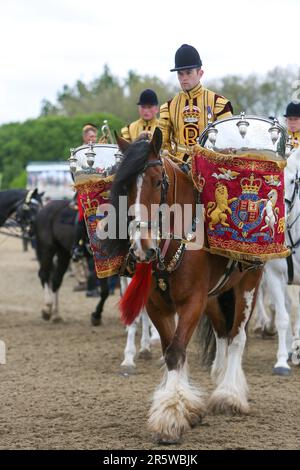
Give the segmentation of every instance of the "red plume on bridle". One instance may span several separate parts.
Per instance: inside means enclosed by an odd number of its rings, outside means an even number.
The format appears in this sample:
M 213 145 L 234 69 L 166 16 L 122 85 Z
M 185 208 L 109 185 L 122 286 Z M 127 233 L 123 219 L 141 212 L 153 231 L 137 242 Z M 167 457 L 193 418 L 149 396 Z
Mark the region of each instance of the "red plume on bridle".
M 136 271 L 120 302 L 121 320 L 125 325 L 131 325 L 136 318 L 139 314 L 141 310 L 146 304 L 149 296 L 151 285 L 152 267 L 152 263 L 144 264 L 146 263 L 138 263 L 136 266 Z

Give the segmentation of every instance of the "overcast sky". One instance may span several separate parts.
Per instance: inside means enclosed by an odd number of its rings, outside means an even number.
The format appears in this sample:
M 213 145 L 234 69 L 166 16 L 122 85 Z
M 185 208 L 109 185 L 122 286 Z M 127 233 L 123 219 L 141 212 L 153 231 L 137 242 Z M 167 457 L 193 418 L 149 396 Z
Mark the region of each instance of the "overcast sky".
M 114 74 L 124 78 L 128 70 L 132 69 L 141 74 L 154 74 L 165 80 L 170 79 L 176 49 L 183 43 L 191 44 L 197 48 L 201 56 L 206 77 L 213 78 L 231 73 L 248 74 L 252 72 L 263 73 L 277 65 L 299 64 L 299 37 L 300 0 L 180 0 L 151 0 L 147 2 L 140 0 L 0 0 L 0 124 L 39 116 L 42 98 L 54 101 L 58 90 L 65 84 L 72 85 L 79 79 L 88 82 L 101 74 L 104 63 L 108 64 Z

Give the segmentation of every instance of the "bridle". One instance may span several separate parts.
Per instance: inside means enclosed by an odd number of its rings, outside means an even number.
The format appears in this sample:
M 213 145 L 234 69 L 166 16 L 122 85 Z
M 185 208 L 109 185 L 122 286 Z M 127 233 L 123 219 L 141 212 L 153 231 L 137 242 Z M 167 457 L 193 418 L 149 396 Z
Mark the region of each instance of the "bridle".
M 136 178 L 142 178 L 147 169 L 158 166 L 160 166 L 163 168 L 162 175 L 161 188 L 161 192 L 158 215 L 158 220 L 152 220 L 144 221 L 139 218 L 135 218 L 129 225 L 129 229 L 131 233 L 131 245 L 129 250 L 132 257 L 134 257 L 136 262 L 137 259 L 134 253 L 133 246 L 133 233 L 136 237 L 136 235 L 141 236 L 141 231 L 144 229 L 149 229 L 154 235 L 154 239 L 157 245 L 157 249 L 159 250 L 158 246 L 161 239 L 162 233 L 162 213 L 160 209 L 161 205 L 166 202 L 167 194 L 169 186 L 169 181 L 168 176 L 165 170 L 164 164 L 161 158 L 149 161 L 144 165 L 143 169 Z
M 32 197 L 34 191 L 29 191 L 26 196 L 25 200 L 19 202 L 16 208 L 16 219 L 21 227 L 23 234 L 24 238 L 31 238 L 33 234 L 33 225 L 37 211 L 43 206 L 42 202 Z

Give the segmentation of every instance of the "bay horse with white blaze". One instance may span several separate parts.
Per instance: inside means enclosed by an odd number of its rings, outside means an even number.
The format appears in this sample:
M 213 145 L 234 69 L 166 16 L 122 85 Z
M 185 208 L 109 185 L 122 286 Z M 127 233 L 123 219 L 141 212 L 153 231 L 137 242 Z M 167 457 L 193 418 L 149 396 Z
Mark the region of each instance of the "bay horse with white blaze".
M 148 215 L 153 204 L 160 208 L 163 201 L 170 207 L 175 203 L 183 208 L 186 204 L 191 205 L 194 215 L 196 208 L 195 190 L 189 177 L 174 163 L 168 158 L 161 159 L 160 152 L 162 141 L 161 131 L 157 127 L 151 142 L 146 140 L 138 140 L 131 144 L 119 138 L 118 143 L 124 158 L 116 174 L 111 193 L 111 205 L 118 209 L 119 196 L 127 195 L 129 207 L 134 205 L 135 228 L 131 235 L 131 254 L 136 260 L 136 273 L 122 301 L 122 320 L 129 325 L 145 301 L 147 311 L 160 335 L 166 370 L 164 379 L 154 394 L 149 416 L 149 427 L 160 443 L 177 443 L 181 438 L 184 431 L 198 423 L 204 415 L 206 408 L 201 390 L 190 384 L 187 367 L 186 348 L 204 312 L 209 317 L 216 339 L 216 354 L 212 369 L 212 376 L 217 386 L 209 400 L 208 407 L 210 411 L 229 413 L 247 413 L 249 409 L 247 397 L 247 385 L 242 366 L 242 357 L 246 340 L 245 328 L 252 312 L 261 275 L 261 268 L 243 271 L 235 267 L 225 287 L 214 296 L 208 297 L 210 291 L 222 277 L 228 263 L 228 259 L 210 253 L 205 249 L 186 250 L 179 256 L 180 240 L 172 239 L 162 261 L 161 252 L 165 241 L 153 236 L 153 228 L 156 223 L 152 220 L 142 220 L 142 205 L 148 209 Z M 128 240 L 116 239 L 106 241 L 106 248 L 112 250 L 128 250 Z M 157 279 L 159 262 L 174 269 L 166 270 L 165 285 L 161 290 Z M 140 227 L 146 227 L 146 236 L 141 237 Z M 176 326 L 175 317 L 178 313 L 178 321 Z

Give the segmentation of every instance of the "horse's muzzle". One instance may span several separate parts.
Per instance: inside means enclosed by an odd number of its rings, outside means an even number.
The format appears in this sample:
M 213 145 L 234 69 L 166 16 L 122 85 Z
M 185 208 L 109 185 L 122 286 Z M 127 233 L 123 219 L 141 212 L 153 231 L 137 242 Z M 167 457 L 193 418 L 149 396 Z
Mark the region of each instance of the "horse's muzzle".
M 148 248 L 146 252 L 145 262 L 146 260 L 146 262 L 150 262 L 155 260 L 157 256 L 157 250 L 153 248 Z

